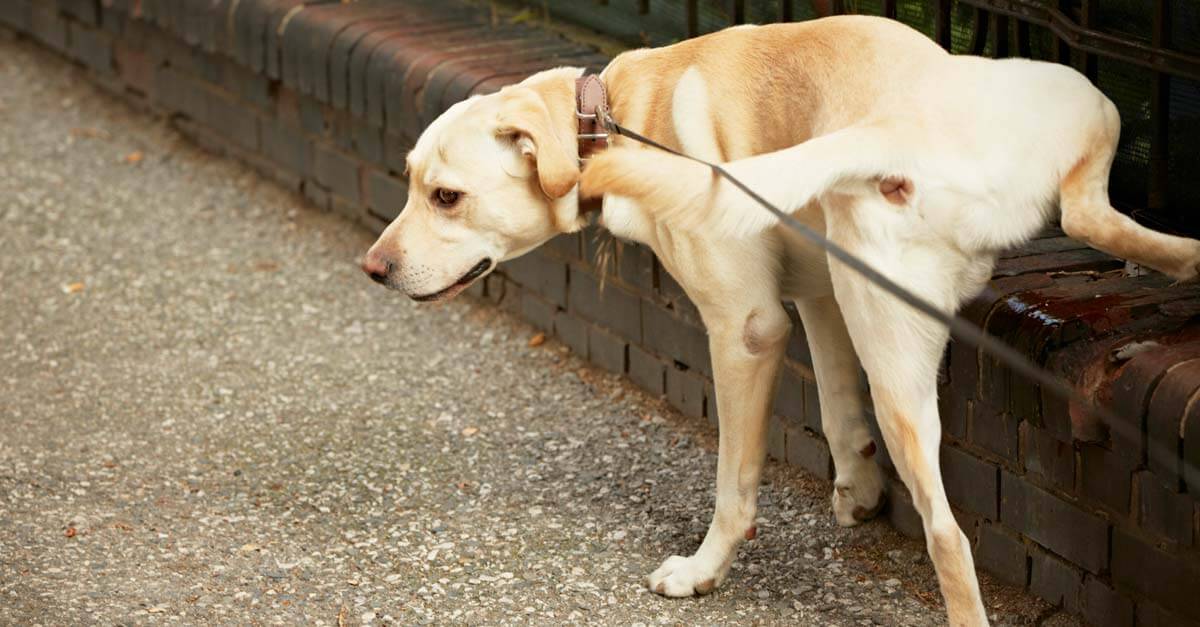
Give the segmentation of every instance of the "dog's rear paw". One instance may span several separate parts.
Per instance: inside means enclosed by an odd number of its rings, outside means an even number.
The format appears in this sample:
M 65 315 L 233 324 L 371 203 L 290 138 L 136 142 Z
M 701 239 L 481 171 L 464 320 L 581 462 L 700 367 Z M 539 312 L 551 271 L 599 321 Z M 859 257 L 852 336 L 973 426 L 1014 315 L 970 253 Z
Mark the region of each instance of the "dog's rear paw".
M 710 565 L 694 557 L 685 557 L 676 555 L 670 557 L 656 570 L 647 577 L 646 584 L 650 590 L 660 595 L 670 597 L 684 597 L 705 595 L 710 593 L 720 585 L 724 577 L 724 573 L 719 573 Z
M 873 518 L 880 513 L 886 503 L 886 495 L 883 475 L 877 464 L 872 460 L 859 465 L 854 475 L 844 478 L 839 474 L 832 497 L 832 504 L 836 520 L 839 525 L 845 527 L 855 526 Z

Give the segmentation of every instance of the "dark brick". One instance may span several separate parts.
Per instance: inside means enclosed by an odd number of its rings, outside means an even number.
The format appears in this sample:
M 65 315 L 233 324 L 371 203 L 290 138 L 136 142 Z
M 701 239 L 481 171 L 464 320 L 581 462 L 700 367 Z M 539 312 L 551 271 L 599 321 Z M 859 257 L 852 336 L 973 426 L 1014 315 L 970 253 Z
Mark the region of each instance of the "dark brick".
M 305 132 L 314 135 L 324 135 L 329 126 L 329 121 L 325 106 L 311 97 L 303 94 L 297 94 L 296 99 L 301 125 Z
M 628 370 L 630 379 L 637 385 L 654 396 L 662 396 L 665 391 L 665 366 L 664 362 L 635 344 L 630 344 L 628 350 Z
M 68 53 L 68 29 L 67 22 L 55 11 L 39 5 L 32 5 L 30 17 L 30 33 L 39 41 L 64 54 Z
M 386 165 L 384 132 L 367 124 L 356 118 L 350 117 L 343 112 L 338 115 L 347 121 L 349 129 L 347 136 L 349 140 L 348 148 L 362 159 L 377 165 Z
M 309 144 L 301 132 L 297 129 L 273 120 L 264 120 L 260 127 L 262 151 L 268 158 L 287 170 L 299 174 L 306 174 L 309 170 Z
M 1198 625 L 1200 622 L 1188 619 L 1182 615 L 1171 612 L 1151 602 L 1144 600 L 1138 600 L 1136 607 L 1136 624 L 1140 627 L 1178 627 L 1184 625 Z
M 408 187 L 407 182 L 403 179 L 392 176 L 386 172 L 372 169 L 368 171 L 366 177 L 367 205 L 375 215 L 389 221 L 394 220 L 400 213 L 407 203 Z
M 330 198 L 330 193 L 328 189 L 323 187 L 311 179 L 307 179 L 302 183 L 303 194 L 308 201 L 319 208 L 327 210 L 331 209 Z
M 0 2 L 0 22 L 7 25 L 18 32 L 27 32 L 31 30 L 31 22 L 32 20 L 30 4 L 24 0 L 9 0 L 4 2 Z
M 834 477 L 832 458 L 827 443 L 812 432 L 800 426 L 788 425 L 786 429 L 786 458 L 788 463 L 803 468 L 817 477 L 826 480 L 830 480 Z
M 528 288 L 540 294 L 548 300 L 563 308 L 567 307 L 567 283 L 568 269 L 565 263 L 547 256 L 538 249 L 522 256 L 505 262 L 502 268 L 506 275 Z
M 1133 462 L 1126 457 L 1115 454 L 1096 444 L 1082 443 L 1079 447 L 1079 472 L 1080 494 L 1101 503 L 1115 512 L 1127 515 L 1131 510 L 1130 506 L 1132 475 L 1135 467 Z
M 888 484 L 888 518 L 893 527 L 906 536 L 919 539 L 924 537 L 923 523 L 913 503 L 911 495 L 905 486 L 897 480 L 890 480 Z
M 711 364 L 708 347 L 708 339 L 704 330 L 683 320 L 657 305 L 647 300 L 641 300 L 642 322 L 646 346 L 658 353 L 680 362 L 706 375 L 711 376 Z
M 576 354 L 583 358 L 587 358 L 588 344 L 588 326 L 586 322 L 561 310 L 555 313 L 554 334 Z
M 1001 505 L 1000 520 L 1008 527 L 1028 537 L 1043 546 L 1094 573 L 1102 572 L 1108 565 L 1108 525 L 1104 520 L 1030 484 L 1026 480 L 1006 471 L 1001 471 Z
M 94 26 L 99 24 L 100 13 L 98 0 L 57 0 L 57 4 L 60 10 L 66 14 L 71 16 L 87 25 Z
M 1126 420 L 1119 425 L 1111 425 L 1111 432 L 1114 452 L 1127 457 L 1136 462 L 1142 462 L 1145 458 L 1145 447 L 1144 434 L 1146 427 L 1146 414 L 1152 396 L 1168 369 L 1183 361 L 1200 357 L 1200 341 L 1172 346 L 1167 349 L 1142 352 L 1130 359 L 1112 384 L 1113 409 L 1117 417 Z M 1180 401 L 1180 405 L 1186 406 L 1186 401 Z M 1172 447 L 1167 450 L 1173 452 L 1177 449 Z M 1194 381 L 1188 380 L 1189 385 Z
M 967 427 L 971 402 L 951 386 L 948 386 L 939 393 L 939 415 L 942 425 L 943 433 L 957 439 L 967 440 Z
M 1088 271 L 1101 272 L 1123 268 L 1123 262 L 1099 251 L 1088 248 L 1089 249 L 1074 250 L 1036 255 L 1031 255 L 1000 260 L 994 271 L 994 276 L 1015 276 L 1030 273 Z
M 1182 471 L 1188 492 L 1194 495 L 1200 495 L 1200 402 L 1191 403 L 1183 419 Z
M 773 413 L 787 419 L 790 423 L 804 426 L 804 394 L 805 380 L 794 369 L 785 366 L 782 370 L 773 405 Z
M 1083 572 L 1050 553 L 1035 548 L 1030 551 L 1030 590 L 1040 597 L 1072 614 L 1078 614 L 1080 607 L 1080 600 L 1083 582 Z
M 1132 601 L 1114 590 L 1108 585 L 1092 576 L 1087 576 L 1082 591 L 1082 615 L 1088 623 L 1097 627 L 1131 627 L 1134 623 L 1134 607 Z
M 114 49 L 114 59 L 120 79 L 124 82 L 127 87 L 147 96 L 152 96 L 155 76 L 155 67 L 149 56 L 143 51 L 135 49 L 118 42 Z
M 715 429 L 719 429 L 719 419 L 720 419 L 718 402 L 714 384 L 709 380 L 705 386 L 705 412 L 709 425 Z
M 641 341 L 640 305 L 637 296 L 612 284 L 606 284 L 602 291 L 599 283 L 594 275 L 577 266 L 571 266 L 569 270 L 568 293 L 568 308 L 572 313 L 613 330 L 629 340 L 636 342 Z
M 940 450 L 941 469 L 946 492 L 951 504 L 978 514 L 989 520 L 997 520 L 999 516 L 998 506 L 999 494 L 999 471 L 996 466 L 981 460 L 964 451 L 949 445 L 943 445 Z
M 679 411 L 690 417 L 702 417 L 704 413 L 704 388 L 705 380 L 694 372 L 676 367 L 667 368 L 666 377 L 666 390 L 668 402 Z
M 1023 421 L 1020 426 L 1022 449 L 1022 458 L 1027 473 L 1037 474 L 1053 485 L 1065 491 L 1072 491 L 1074 487 L 1075 455 L 1074 447 L 1070 444 L 1059 440 L 1043 429 L 1034 426 L 1028 421 Z
M 787 460 L 786 434 L 785 420 L 777 415 L 769 416 L 768 422 L 767 443 L 767 450 L 769 457 L 777 461 L 784 462 Z
M 106 32 L 76 23 L 70 23 L 70 37 L 71 55 L 92 70 L 104 73 L 110 73 L 114 72 L 113 53 L 113 43 L 110 35 Z
M 361 202 L 359 171 L 359 162 L 343 154 L 320 143 L 313 143 L 312 148 L 312 172 L 315 178 L 324 186 L 336 193 L 356 202 Z
M 1137 488 L 1137 519 L 1140 526 L 1146 530 L 1181 546 L 1191 546 L 1193 538 L 1193 511 L 1194 501 L 1189 496 L 1169 490 L 1162 485 L 1162 481 L 1149 471 L 1144 470 L 1136 473 L 1135 477 Z
M 556 311 L 556 307 L 529 290 L 522 290 L 521 297 L 520 315 L 535 327 L 542 331 L 549 332 L 553 330 Z
M 611 372 L 621 374 L 626 373 L 627 344 L 623 339 L 599 327 L 591 326 L 589 330 L 589 344 L 588 355 L 591 362 Z
M 253 152 L 259 150 L 259 117 L 236 101 L 211 89 L 206 89 L 207 96 L 202 121 L 238 147 Z M 357 195 L 353 196 L 343 195 L 352 200 L 357 200 Z M 334 191 L 341 191 L 335 188 Z
M 786 353 L 787 357 L 801 363 L 810 368 L 812 367 L 812 359 L 805 332 L 801 324 L 793 324 L 793 328 L 789 338 Z
M 592 225 L 584 228 L 579 234 L 583 242 L 583 261 L 590 266 L 598 274 L 613 276 L 617 274 L 616 240 L 608 231 L 598 226 Z
M 823 432 L 822 415 L 820 401 L 819 389 L 814 381 L 806 380 L 803 382 L 804 394 L 804 408 L 803 424 L 809 428 L 816 432 Z M 871 405 L 868 401 L 866 404 Z
M 1120 529 L 1113 529 L 1112 574 L 1114 584 L 1120 587 L 1126 587 L 1152 599 L 1167 609 L 1183 614 L 1192 620 L 1200 620 L 1200 605 L 1196 601 L 1200 596 L 1200 567 L 1185 556 L 1160 550 Z
M 1183 472 L 1180 461 L 1182 421 L 1186 416 L 1189 404 L 1200 388 L 1200 359 L 1194 359 L 1172 366 L 1164 376 L 1152 395 L 1147 416 L 1147 463 L 1150 470 L 1160 477 L 1167 487 L 1177 491 L 1183 485 Z
M 1019 421 L 1009 414 L 998 411 L 982 403 L 974 403 L 971 411 L 969 431 L 971 442 L 1008 461 L 1016 462 L 1019 458 Z
M 980 530 L 979 542 L 976 554 L 980 566 L 1004 582 L 1020 587 L 1026 586 L 1028 575 L 1028 564 L 1025 545 L 1017 535 L 997 524 L 985 523 Z
M 568 260 L 575 260 L 580 258 L 581 254 L 581 245 L 580 238 L 578 233 L 567 233 L 556 236 L 542 246 L 552 252 L 559 255 Z
M 260 74 L 253 73 L 234 63 L 226 61 L 223 66 L 222 73 L 222 83 L 226 90 L 237 95 L 243 100 L 266 112 L 270 112 L 274 105 L 269 79 Z
M 649 292 L 653 290 L 654 284 L 654 256 L 651 250 L 645 246 L 636 243 L 626 242 L 621 242 L 618 248 L 618 274 L 622 281 L 631 287 Z

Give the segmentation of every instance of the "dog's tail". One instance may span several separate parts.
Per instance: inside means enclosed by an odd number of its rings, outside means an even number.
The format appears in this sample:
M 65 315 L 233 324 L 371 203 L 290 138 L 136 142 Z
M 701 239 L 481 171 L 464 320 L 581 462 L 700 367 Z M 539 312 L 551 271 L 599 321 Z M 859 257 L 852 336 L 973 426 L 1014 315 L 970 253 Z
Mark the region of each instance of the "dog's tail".
M 769 229 L 778 223 L 778 219 L 733 185 L 706 166 L 671 154 L 643 147 L 613 147 L 595 156 L 583 171 L 580 191 L 585 198 L 611 194 L 628 198 L 663 222 L 687 230 L 702 230 L 717 236 L 745 237 Z M 827 190 L 845 182 L 888 178 L 903 172 L 905 165 L 897 155 L 897 147 L 902 144 L 885 129 L 877 126 L 860 125 L 815 138 L 793 147 L 732 162 L 723 166 L 728 172 L 786 213 L 794 213 Z

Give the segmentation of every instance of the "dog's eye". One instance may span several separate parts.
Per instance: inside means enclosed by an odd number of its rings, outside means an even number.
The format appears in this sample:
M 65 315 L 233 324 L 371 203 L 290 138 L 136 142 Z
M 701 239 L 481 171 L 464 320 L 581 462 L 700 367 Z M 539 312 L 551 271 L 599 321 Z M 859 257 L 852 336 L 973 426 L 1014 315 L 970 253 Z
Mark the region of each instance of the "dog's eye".
M 438 188 L 434 193 L 434 200 L 440 207 L 447 208 L 451 207 L 457 203 L 461 196 L 460 192 L 455 191 L 444 188 Z

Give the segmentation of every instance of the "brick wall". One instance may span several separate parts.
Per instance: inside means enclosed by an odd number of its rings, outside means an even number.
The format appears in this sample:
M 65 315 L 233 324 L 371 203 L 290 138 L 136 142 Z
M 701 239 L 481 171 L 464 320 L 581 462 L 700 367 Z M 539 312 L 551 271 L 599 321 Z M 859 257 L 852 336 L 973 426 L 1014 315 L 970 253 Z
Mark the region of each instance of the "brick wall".
M 951 345 L 942 378 L 943 469 L 949 494 L 982 568 L 1102 625 L 1178 624 L 1200 620 L 1200 553 L 1196 496 L 1200 490 L 1200 427 L 1200 402 L 1200 326 L 1191 322 L 1200 311 L 1200 287 L 1169 287 L 1162 277 L 1127 277 L 1122 264 L 1053 232 L 1002 259 L 988 294 L 966 307 L 967 317 L 1111 403 L 1128 422 L 1119 432 L 1040 390 L 969 347 Z M 454 0 L 340 3 L 293 0 L 2 0 L 0 23 L 86 66 L 97 84 L 148 110 L 169 116 L 180 130 L 212 150 L 238 158 L 313 202 L 379 230 L 404 206 L 403 156 L 424 125 L 450 104 L 470 94 L 493 91 L 536 70 L 561 64 L 600 66 L 606 61 L 590 49 L 531 27 L 493 21 L 489 13 Z M 646 248 L 615 244 L 600 230 L 557 238 L 487 278 L 470 292 L 522 316 L 601 368 L 624 375 L 689 416 L 716 423 L 707 337 L 694 307 Z M 832 469 L 803 331 L 796 325 L 771 423 L 771 455 L 828 479 Z M 892 479 L 890 520 L 906 534 L 922 533 L 904 486 Z M 1127 359 L 1113 356 L 1133 340 L 1154 340 L 1160 345 Z M 596 251 L 610 246 L 614 254 L 606 266 L 595 263 Z

